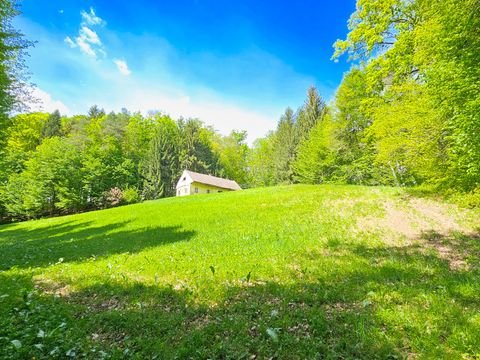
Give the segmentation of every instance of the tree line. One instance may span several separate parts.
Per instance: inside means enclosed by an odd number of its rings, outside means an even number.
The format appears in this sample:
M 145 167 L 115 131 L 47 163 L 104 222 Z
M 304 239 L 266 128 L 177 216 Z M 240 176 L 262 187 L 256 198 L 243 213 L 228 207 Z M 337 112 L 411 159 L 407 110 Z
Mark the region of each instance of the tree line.
M 421 185 L 439 192 L 470 192 L 480 198 L 480 68 L 480 2 L 473 0 L 358 0 L 356 10 L 349 20 L 348 38 L 335 42 L 334 60 L 347 52 L 354 64 L 342 81 L 331 104 L 327 108 L 311 88 L 305 105 L 295 114 L 288 108 L 274 132 L 256 142 L 253 151 L 252 171 L 257 174 L 258 185 L 269 185 L 281 183 L 322 183 L 327 182 L 372 185 L 415 186 Z
M 227 136 L 221 135 L 197 119 L 173 119 L 162 113 L 145 116 L 125 110 L 108 114 L 94 105 L 87 114 L 67 117 L 57 113 L 30 113 L 11 116 L 12 109 L 22 103 L 21 56 L 30 44 L 11 28 L 9 21 L 15 14 L 14 10 L 0 13 L 3 36 L 0 40 L 1 64 L 0 73 L 0 219 L 19 219 L 82 211 L 174 195 L 174 186 L 183 168 L 233 179 L 244 187 L 300 183 L 339 183 L 369 185 L 424 186 L 438 192 L 465 193 L 480 198 L 480 50 L 480 2 L 473 0 L 358 0 L 356 10 L 349 20 L 349 32 L 346 39 L 335 42 L 334 59 L 348 53 L 353 64 L 351 70 L 346 73 L 332 101 L 327 104 L 314 87 L 309 88 L 304 102 L 296 111 L 288 107 L 274 130 L 248 147 L 245 132 L 236 130 Z
M 6 137 L 6 147 L 1 164 L 2 183 L 0 194 L 3 216 L 18 219 L 83 211 L 175 195 L 175 185 L 183 169 L 225 177 L 234 178 L 243 185 L 247 186 L 246 159 L 248 147 L 245 142 L 246 132 L 233 131 L 229 136 L 222 136 L 197 119 L 180 119 L 176 121 L 164 114 L 159 113 L 146 116 L 126 111 L 106 114 L 103 110 L 93 105 L 88 114 L 69 117 L 61 116 L 60 112 L 22 114 L 12 117 Z

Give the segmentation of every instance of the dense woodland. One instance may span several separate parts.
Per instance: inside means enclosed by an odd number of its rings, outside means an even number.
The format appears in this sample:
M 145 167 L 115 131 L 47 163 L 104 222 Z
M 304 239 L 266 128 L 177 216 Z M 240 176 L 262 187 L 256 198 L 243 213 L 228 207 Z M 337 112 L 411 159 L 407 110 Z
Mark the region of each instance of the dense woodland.
M 174 119 L 163 113 L 144 115 L 127 111 L 107 114 L 95 105 L 87 114 L 67 117 L 57 113 L 19 113 L 25 96 L 23 56 L 30 45 L 10 24 L 16 12 L 9 0 L 1 0 L 0 18 L 0 218 L 4 220 L 23 219 L 95 209 L 174 195 L 174 185 L 184 168 L 237 180 L 242 187 L 251 187 L 298 183 L 337 183 L 371 185 L 424 186 L 441 193 L 460 193 L 480 197 L 480 39 L 480 2 L 472 0 L 357 0 L 357 11 L 350 17 L 348 38 L 335 42 L 333 60 L 347 53 L 352 61 L 352 68 L 344 77 L 333 101 L 328 105 L 314 87 L 308 89 L 305 103 L 295 110 L 288 108 L 280 118 L 276 129 L 250 147 L 246 144 L 246 133 L 238 130 L 225 137 L 197 119 Z

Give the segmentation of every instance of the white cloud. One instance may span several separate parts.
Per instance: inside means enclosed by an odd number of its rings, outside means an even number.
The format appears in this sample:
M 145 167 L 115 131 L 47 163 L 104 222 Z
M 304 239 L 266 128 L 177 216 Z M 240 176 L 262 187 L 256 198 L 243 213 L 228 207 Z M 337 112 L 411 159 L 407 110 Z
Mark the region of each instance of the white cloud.
M 78 35 L 74 40 L 68 35 L 63 41 L 72 48 L 78 47 L 82 52 L 91 57 L 96 58 L 98 54 L 102 54 L 105 58 L 106 53 L 103 47 L 102 41 L 96 31 L 94 31 L 90 26 L 101 25 L 105 22 L 102 19 L 95 15 L 93 8 L 90 8 L 90 13 L 83 11 L 81 12 L 82 18 Z
M 91 7 L 89 12 L 88 13 L 82 9 L 81 13 L 82 19 L 82 24 L 93 25 L 102 25 L 105 23 L 104 20 L 97 16 L 93 8 Z
M 93 57 L 97 57 L 97 52 L 105 53 L 102 47 L 102 43 L 97 33 L 86 26 L 82 26 L 79 31 L 79 35 L 76 39 L 76 44 L 79 46 L 80 50 L 89 56 Z
M 37 88 L 32 89 L 32 98 L 39 100 L 34 103 L 28 104 L 31 111 L 39 111 L 52 112 L 58 109 L 62 115 L 69 115 L 71 114 L 70 110 L 62 101 L 53 99 L 51 95 L 45 91 L 44 91 L 37 87 Z
M 72 48 L 78 47 L 77 46 L 77 45 L 68 35 L 64 40 L 65 43 L 67 44 Z
M 233 130 L 247 130 L 249 143 L 257 138 L 262 137 L 270 130 L 274 129 L 279 112 L 275 111 L 270 112 L 251 110 L 245 108 L 240 105 L 226 101 L 217 95 L 213 95 L 207 92 L 185 93 L 177 89 L 164 90 L 152 85 L 144 85 L 132 81 L 128 86 L 117 86 L 115 91 L 110 92 L 107 97 L 96 98 L 98 104 L 106 109 L 119 111 L 123 106 L 132 111 L 140 111 L 145 114 L 157 110 L 168 114 L 174 118 L 184 117 L 199 118 L 207 124 L 212 126 L 222 134 L 227 134 Z
M 122 75 L 127 76 L 131 74 L 131 71 L 130 71 L 126 62 L 126 61 L 118 59 L 114 59 L 113 61 L 116 65 L 119 71 Z
M 92 44 L 101 45 L 103 45 L 102 44 L 99 37 L 97 33 L 86 26 L 82 26 L 79 32 L 79 36 L 87 42 Z
M 82 52 L 91 57 L 95 57 L 94 58 L 97 56 L 96 53 L 90 45 L 89 43 L 82 39 L 83 38 L 78 37 L 77 40 L 77 44 Z

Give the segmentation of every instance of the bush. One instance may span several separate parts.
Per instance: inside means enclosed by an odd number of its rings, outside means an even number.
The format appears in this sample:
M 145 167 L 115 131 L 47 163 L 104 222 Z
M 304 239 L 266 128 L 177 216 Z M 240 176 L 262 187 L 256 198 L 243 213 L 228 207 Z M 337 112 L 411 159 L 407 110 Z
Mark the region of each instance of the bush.
M 123 200 L 123 193 L 121 189 L 117 187 L 115 187 L 103 193 L 103 203 L 104 207 L 114 207 L 122 204 Z
M 136 203 L 140 201 L 140 195 L 137 189 L 136 188 L 128 187 L 130 188 L 126 188 L 123 192 L 123 202 L 125 202 L 127 204 L 131 204 Z
M 480 187 L 477 187 L 476 189 L 469 193 L 465 194 L 460 194 L 456 195 L 453 197 L 455 202 L 459 204 L 461 206 L 469 208 L 480 208 Z

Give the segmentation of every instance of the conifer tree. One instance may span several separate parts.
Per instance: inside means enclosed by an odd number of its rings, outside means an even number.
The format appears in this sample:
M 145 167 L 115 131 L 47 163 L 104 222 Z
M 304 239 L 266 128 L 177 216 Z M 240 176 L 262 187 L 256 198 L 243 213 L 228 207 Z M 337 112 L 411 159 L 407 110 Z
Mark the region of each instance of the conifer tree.
M 42 138 L 48 138 L 54 136 L 59 136 L 61 132 L 61 116 L 59 111 L 55 110 L 52 114 L 50 114 L 47 120 L 42 129 Z
M 308 90 L 307 97 L 303 106 L 300 110 L 297 118 L 296 125 L 296 132 L 297 142 L 300 143 L 306 139 L 307 139 L 310 132 L 313 129 L 317 122 L 321 120 L 325 113 L 326 109 L 326 104 L 320 96 L 316 88 L 312 86 Z
M 143 165 L 142 174 L 144 180 L 143 185 L 143 197 L 146 199 L 156 199 L 161 197 L 172 196 L 175 192 L 175 185 L 179 172 L 179 134 L 177 124 L 167 116 L 157 117 L 158 126 L 156 134 L 152 140 L 145 161 Z
M 291 166 L 295 156 L 296 145 L 295 136 L 295 122 L 293 110 L 291 108 L 287 108 L 284 114 L 279 121 L 275 135 L 274 144 L 274 151 L 275 177 L 277 183 L 293 183 L 293 171 Z

